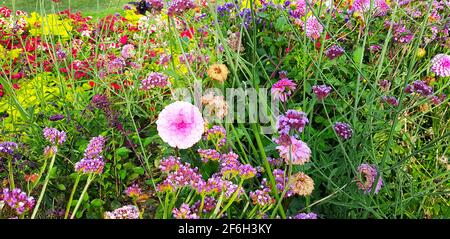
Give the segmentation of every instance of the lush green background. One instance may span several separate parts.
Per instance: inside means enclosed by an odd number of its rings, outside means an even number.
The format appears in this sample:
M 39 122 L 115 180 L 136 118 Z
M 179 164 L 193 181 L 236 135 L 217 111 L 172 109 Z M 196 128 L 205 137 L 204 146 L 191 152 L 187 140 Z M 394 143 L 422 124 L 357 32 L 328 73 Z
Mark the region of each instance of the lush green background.
M 95 17 L 101 17 L 115 12 L 121 9 L 124 4 L 134 0 L 63 0 L 59 3 L 55 3 L 50 0 L 0 0 L 0 5 L 4 5 L 8 7 L 23 10 L 29 12 L 34 12 L 32 11 L 40 12 L 43 10 L 48 13 L 55 12 L 70 8 L 76 11 L 81 11 L 87 15 L 91 15 Z

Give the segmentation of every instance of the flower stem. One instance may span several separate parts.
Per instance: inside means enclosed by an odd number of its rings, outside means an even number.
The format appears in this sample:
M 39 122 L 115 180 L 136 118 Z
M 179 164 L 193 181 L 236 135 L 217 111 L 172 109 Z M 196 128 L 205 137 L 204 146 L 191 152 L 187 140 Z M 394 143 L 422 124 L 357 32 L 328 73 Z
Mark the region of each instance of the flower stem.
M 9 179 L 9 184 L 12 191 L 15 187 L 13 171 L 12 162 L 12 157 L 8 157 L 8 163 Z
M 73 197 L 75 193 L 79 182 L 81 177 L 81 173 L 80 175 L 79 173 L 76 179 L 70 196 L 69 201 L 67 205 L 64 219 L 67 219 L 69 215 L 70 210 L 73 199 Z
M 54 153 L 51 160 L 47 173 L 46 178 L 45 176 L 44 184 L 41 191 L 36 205 L 34 209 L 32 214 L 31 219 L 33 219 L 35 218 L 41 203 L 44 195 L 50 178 L 50 174 L 54 164 L 56 157 L 56 153 Z
M 229 208 L 236 199 L 238 195 L 244 181 L 242 178 L 239 183 L 239 185 L 235 192 L 234 192 L 232 196 L 226 205 L 217 216 L 217 218 L 220 218 L 225 211 Z
M 86 194 L 87 190 L 94 178 L 94 174 L 89 174 L 86 184 L 79 198 L 70 219 L 74 219 L 75 216 L 80 206 L 82 201 L 83 201 L 84 195 Z

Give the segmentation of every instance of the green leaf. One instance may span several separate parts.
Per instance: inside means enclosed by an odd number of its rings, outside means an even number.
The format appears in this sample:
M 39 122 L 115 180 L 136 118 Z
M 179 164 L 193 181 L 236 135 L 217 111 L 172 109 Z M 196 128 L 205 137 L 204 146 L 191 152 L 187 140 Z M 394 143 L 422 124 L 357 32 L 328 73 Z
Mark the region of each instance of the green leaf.
M 353 61 L 357 64 L 355 65 L 359 65 L 359 63 L 362 59 L 363 54 L 364 50 L 362 47 L 358 47 L 354 50 L 353 55 Z
M 65 185 L 61 184 L 57 184 L 57 188 L 62 191 L 65 191 L 66 189 Z
M 104 204 L 103 200 L 99 199 L 95 199 L 91 201 L 91 205 L 95 207 L 100 207 Z
M 142 167 L 136 167 L 132 170 L 137 174 L 142 175 L 144 174 L 144 168 Z
M 129 153 L 132 151 L 130 150 L 129 149 L 125 147 L 122 147 L 118 149 L 117 148 L 115 152 L 117 156 L 124 157 L 128 156 L 128 152 Z

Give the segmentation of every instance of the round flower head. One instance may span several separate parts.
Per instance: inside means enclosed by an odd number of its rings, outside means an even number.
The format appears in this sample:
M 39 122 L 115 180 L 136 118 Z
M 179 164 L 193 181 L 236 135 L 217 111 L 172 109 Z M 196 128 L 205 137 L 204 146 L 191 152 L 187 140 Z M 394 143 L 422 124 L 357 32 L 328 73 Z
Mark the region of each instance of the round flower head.
M 139 211 L 137 207 L 133 205 L 127 205 L 110 212 L 105 212 L 104 217 L 106 219 L 138 219 L 139 217 Z
M 442 77 L 446 77 L 450 76 L 450 57 L 449 55 L 441 54 L 437 54 L 431 61 L 431 71 L 433 72 L 438 76 Z
M 145 90 L 149 90 L 152 88 L 159 87 L 163 88 L 163 87 L 167 86 L 168 82 L 168 78 L 166 75 L 159 73 L 155 72 L 151 72 L 146 79 L 142 80 L 141 83 L 140 89 Z
M 50 143 L 54 145 L 59 144 L 59 145 L 63 144 L 66 140 L 67 139 L 66 134 L 64 131 L 60 131 L 54 128 L 45 127 L 43 131 L 43 134 L 46 140 L 50 142 Z
M 310 161 L 311 153 L 311 151 L 307 144 L 300 140 L 297 140 L 295 137 L 291 136 L 290 139 L 291 144 L 286 144 L 280 145 L 276 147 L 279 151 L 281 157 L 285 160 L 286 164 L 290 164 L 290 160 L 294 165 L 302 165 L 305 163 Z
M 360 174 L 360 175 L 356 177 L 357 183 L 358 188 L 359 188 L 364 191 L 365 195 L 371 192 L 377 177 L 378 173 L 376 167 L 372 165 L 363 163 L 359 166 L 357 170 Z M 383 184 L 382 178 L 380 177 L 379 176 L 378 180 L 374 193 L 377 194 L 381 188 Z
M 283 115 L 279 116 L 277 120 L 276 125 L 277 128 L 279 133 L 283 135 L 288 135 L 291 130 L 301 133 L 303 130 L 305 126 L 309 121 L 305 113 L 301 111 L 292 110 L 288 110 L 285 115 Z
M 299 172 L 291 176 L 291 187 L 290 187 L 293 192 L 294 193 L 301 196 L 306 196 L 311 194 L 314 189 L 314 182 L 312 178 L 302 172 Z
M 308 38 L 309 37 L 311 39 L 319 39 L 321 34 L 323 31 L 323 27 L 320 23 L 315 16 L 311 16 L 307 19 L 306 24 L 306 28 L 305 32 Z
M 341 56 L 345 52 L 343 48 L 338 45 L 334 44 L 336 45 L 333 45 L 327 49 L 326 48 L 325 52 L 324 52 L 327 57 L 331 60 L 335 59 L 337 57 Z
M 371 0 L 355 0 L 353 4 L 353 9 L 362 13 L 369 11 L 370 9 L 374 12 L 374 16 L 382 16 L 386 14 L 389 10 L 390 9 L 388 4 L 387 4 L 385 0 L 372 0 L 373 3 L 372 8 L 371 5 Z
M 14 142 L 0 142 L 0 158 L 2 158 L 4 156 L 11 156 L 15 153 L 14 152 L 18 147 L 18 145 Z
M 222 83 L 226 80 L 229 72 L 228 73 L 228 68 L 223 64 L 212 64 L 207 71 L 208 76 L 212 78 L 214 80 L 218 81 Z
M 186 149 L 191 147 L 201 139 L 204 129 L 204 121 L 198 108 L 190 103 L 181 101 L 177 101 L 165 107 L 160 113 L 157 121 L 156 121 L 158 133 L 162 140 L 167 143 L 172 147 L 176 147 L 182 149 Z
M 323 100 L 324 99 L 328 96 L 332 89 L 330 86 L 324 85 L 316 85 L 311 87 L 313 92 L 319 100 Z
M 121 52 L 121 56 L 126 59 L 128 58 L 132 58 L 135 54 L 136 53 L 135 50 L 134 45 L 130 44 L 126 44 L 128 45 L 124 45 Z
M 290 6 L 291 10 L 289 10 L 289 14 L 294 18 L 300 18 L 306 15 L 307 11 L 308 11 L 306 2 L 304 1 L 306 0 L 297 0 L 299 1 L 295 1 L 291 2 Z
M 340 122 L 336 122 L 334 126 L 334 129 L 337 134 L 343 139 L 345 140 L 350 138 L 352 135 L 353 131 L 350 125 L 346 123 Z
M 10 207 L 15 210 L 16 210 L 16 213 L 20 215 L 27 211 L 29 211 L 34 207 L 35 203 L 35 199 L 32 197 L 28 197 L 27 194 L 20 189 L 19 188 L 15 188 L 12 190 L 6 188 L 1 192 L 0 193 L 0 201 L 2 201 Z
M 276 98 L 278 98 L 281 102 L 285 102 L 290 95 L 291 95 L 293 90 L 295 90 L 296 86 L 297 86 L 294 82 L 287 78 L 282 78 L 272 86 L 271 91 L 272 95 Z

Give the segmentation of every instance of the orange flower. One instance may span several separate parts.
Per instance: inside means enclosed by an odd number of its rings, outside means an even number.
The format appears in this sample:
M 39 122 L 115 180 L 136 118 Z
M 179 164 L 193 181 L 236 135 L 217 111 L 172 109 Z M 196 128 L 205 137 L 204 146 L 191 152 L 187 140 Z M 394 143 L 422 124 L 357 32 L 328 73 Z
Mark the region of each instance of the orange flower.
M 220 82 L 223 83 L 227 78 L 228 73 L 228 69 L 226 65 L 222 64 L 213 64 L 207 71 L 208 76 L 215 80 Z

